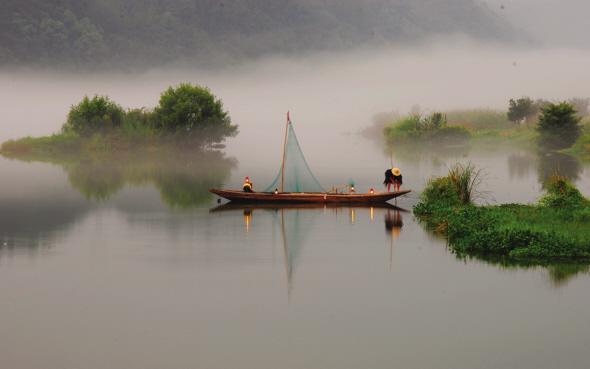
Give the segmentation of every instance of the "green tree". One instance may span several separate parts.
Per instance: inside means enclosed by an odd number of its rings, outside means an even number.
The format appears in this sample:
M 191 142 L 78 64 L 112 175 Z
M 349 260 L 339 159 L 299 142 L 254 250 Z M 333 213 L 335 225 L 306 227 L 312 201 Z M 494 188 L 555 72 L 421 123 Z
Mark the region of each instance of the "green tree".
M 179 135 L 208 144 L 223 142 L 226 137 L 237 135 L 237 126 L 232 125 L 228 112 L 224 110 L 222 101 L 216 97 L 205 87 L 184 83 L 174 87 L 170 87 L 161 94 L 159 104 L 155 110 L 155 117 L 156 127 L 164 132 Z
M 523 121 L 527 122 L 529 118 L 535 115 L 538 111 L 538 107 L 532 99 L 528 97 L 523 97 L 516 100 L 512 99 L 509 100 L 509 107 L 507 115 L 509 120 L 516 123 Z
M 545 146 L 552 149 L 558 149 L 570 147 L 577 139 L 581 133 L 581 128 L 579 124 L 580 120 L 573 105 L 565 102 L 554 104 L 550 104 L 541 110 L 541 114 L 537 128 L 541 135 L 541 143 Z
M 81 135 L 86 136 L 96 133 L 100 133 L 115 128 L 120 127 L 122 121 L 125 113 L 121 107 L 106 96 L 95 96 L 91 99 L 85 96 L 79 104 L 72 106 L 68 115 L 67 121 L 63 128 L 64 131 L 73 131 Z

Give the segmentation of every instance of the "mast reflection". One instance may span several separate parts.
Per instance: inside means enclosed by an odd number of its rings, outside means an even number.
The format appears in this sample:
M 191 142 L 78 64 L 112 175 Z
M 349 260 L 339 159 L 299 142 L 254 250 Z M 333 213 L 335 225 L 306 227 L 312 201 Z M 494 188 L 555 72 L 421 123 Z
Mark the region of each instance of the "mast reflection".
M 282 246 L 284 258 L 284 266 L 288 299 L 290 299 L 293 288 L 295 271 L 305 242 L 305 238 L 314 224 L 319 224 L 313 214 L 320 216 L 327 213 L 333 214 L 336 218 L 343 213 L 348 215 L 347 224 L 354 225 L 368 219 L 369 223 L 374 223 L 376 211 L 384 211 L 385 226 L 390 239 L 389 249 L 390 247 L 389 267 L 391 271 L 393 252 L 393 240 L 400 235 L 403 224 L 402 212 L 407 212 L 407 210 L 399 208 L 387 203 L 379 204 L 353 206 L 349 205 L 344 206 L 327 204 L 266 204 L 228 203 L 209 210 L 211 212 L 242 211 L 244 228 L 246 234 L 254 230 L 253 216 L 255 210 L 265 211 L 273 216 L 273 222 L 280 232 L 280 242 Z
M 401 232 L 403 225 L 403 220 L 401 212 L 406 210 L 398 208 L 393 209 L 388 209 L 385 215 L 385 226 L 386 232 L 390 237 L 390 247 L 389 268 L 390 272 L 392 268 L 393 254 L 394 240 L 398 238 Z

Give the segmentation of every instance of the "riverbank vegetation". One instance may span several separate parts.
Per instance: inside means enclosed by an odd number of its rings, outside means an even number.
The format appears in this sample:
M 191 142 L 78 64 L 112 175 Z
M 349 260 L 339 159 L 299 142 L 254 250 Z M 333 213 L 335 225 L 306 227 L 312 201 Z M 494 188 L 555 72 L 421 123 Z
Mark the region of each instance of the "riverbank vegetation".
M 130 109 L 126 110 L 106 96 L 85 97 L 77 104 L 72 106 L 60 133 L 45 137 L 34 138 L 28 137 L 3 143 L 0 149 L 2 155 L 10 157 L 21 157 L 45 155 L 70 155 L 82 152 L 120 152 L 139 148 L 157 150 L 163 148 L 167 150 L 171 147 L 198 149 L 211 148 L 221 144 L 226 138 L 237 135 L 237 126 L 231 124 L 229 113 L 223 109 L 223 102 L 214 96 L 206 87 L 188 84 L 181 84 L 169 88 L 161 94 L 158 106 L 153 109 Z
M 422 116 L 418 114 L 413 115 L 402 118 L 390 125 L 385 127 L 384 132 L 388 142 L 392 143 L 397 142 L 422 140 L 420 141 L 429 141 L 440 140 L 458 142 L 463 142 L 470 138 L 470 133 L 466 128 L 459 126 L 448 126 L 447 117 L 442 113 L 436 112 L 426 116 Z
M 436 112 L 426 115 L 415 112 L 407 116 L 400 116 L 394 113 L 380 114 L 374 118 L 374 126 L 363 131 L 364 136 L 374 135 L 380 128 L 387 144 L 392 145 L 415 144 L 419 142 L 434 142 L 438 145 L 454 145 L 471 141 L 481 144 L 490 143 L 496 145 L 500 143 L 516 144 L 522 146 L 537 147 L 543 151 L 564 150 L 575 145 L 575 152 L 584 152 L 587 144 L 586 137 L 575 143 L 584 131 L 580 123 L 590 120 L 590 99 L 578 98 L 556 103 L 541 99 L 534 100 L 527 97 L 516 99 L 510 99 L 507 111 L 484 109 L 458 110 L 443 112 Z
M 590 262 L 590 203 L 566 178 L 555 175 L 548 180 L 545 186 L 546 194 L 534 205 L 511 204 L 492 206 L 479 206 L 474 203 L 481 174 L 471 165 L 455 165 L 445 177 L 432 179 L 422 193 L 420 202 L 414 207 L 414 214 L 429 227 L 447 237 L 450 248 L 460 256 L 470 255 L 486 258 L 538 263 L 571 261 L 576 262 Z

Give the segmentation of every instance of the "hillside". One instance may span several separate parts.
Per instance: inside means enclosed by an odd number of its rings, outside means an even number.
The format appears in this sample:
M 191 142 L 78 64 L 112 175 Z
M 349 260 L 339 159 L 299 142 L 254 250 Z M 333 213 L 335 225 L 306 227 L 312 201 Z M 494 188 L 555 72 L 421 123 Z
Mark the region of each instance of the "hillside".
M 450 0 L 442 2 L 433 0 L 146 0 L 4 0 L 0 14 L 0 63 L 40 65 L 51 64 L 94 66 L 130 65 L 155 65 L 183 60 L 214 62 L 222 58 L 241 59 L 271 53 L 291 53 L 305 51 L 346 49 L 369 45 L 405 44 L 436 36 L 455 34 L 463 34 L 478 39 L 506 40 L 514 36 L 511 26 L 487 8 L 471 0 Z

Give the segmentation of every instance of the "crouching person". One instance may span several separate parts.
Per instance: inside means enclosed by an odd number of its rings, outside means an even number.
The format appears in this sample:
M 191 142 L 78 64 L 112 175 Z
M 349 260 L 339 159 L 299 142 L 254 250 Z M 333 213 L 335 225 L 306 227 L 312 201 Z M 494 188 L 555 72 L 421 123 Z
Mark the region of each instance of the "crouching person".
M 253 192 L 253 184 L 248 176 L 246 176 L 245 179 L 243 186 L 243 191 L 246 192 Z

